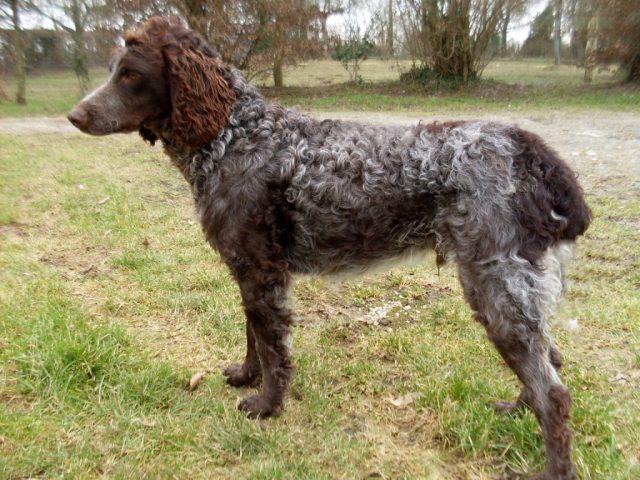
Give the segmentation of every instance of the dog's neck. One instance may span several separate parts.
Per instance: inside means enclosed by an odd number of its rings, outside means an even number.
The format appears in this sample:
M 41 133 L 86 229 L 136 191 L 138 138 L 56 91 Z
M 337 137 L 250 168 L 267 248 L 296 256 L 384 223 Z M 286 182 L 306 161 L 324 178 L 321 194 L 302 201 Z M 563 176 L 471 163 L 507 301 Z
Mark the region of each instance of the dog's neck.
M 206 187 L 206 182 L 212 178 L 211 174 L 217 170 L 219 163 L 225 155 L 231 145 L 238 139 L 250 136 L 264 118 L 267 109 L 267 105 L 263 96 L 255 87 L 247 82 L 240 71 L 234 68 L 230 68 L 225 71 L 225 77 L 234 91 L 237 99 L 232 108 L 224 127 L 219 131 L 217 137 L 201 147 L 195 148 L 186 147 L 176 140 L 171 128 L 170 122 L 165 121 L 145 126 L 153 135 L 162 141 L 164 151 L 170 158 L 172 162 L 180 171 L 191 186 L 194 197 L 197 199 Z M 141 135 L 145 138 L 141 129 Z

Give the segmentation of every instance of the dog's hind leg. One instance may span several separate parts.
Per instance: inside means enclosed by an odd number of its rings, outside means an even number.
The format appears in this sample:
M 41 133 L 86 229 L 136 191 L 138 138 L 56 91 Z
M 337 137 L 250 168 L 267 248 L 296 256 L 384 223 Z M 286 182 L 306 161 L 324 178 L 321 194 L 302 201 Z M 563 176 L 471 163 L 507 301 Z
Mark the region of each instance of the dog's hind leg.
M 523 330 L 507 332 L 503 331 L 495 332 L 488 329 L 489 336 L 502 356 L 523 383 L 523 402 L 533 410 L 542 428 L 547 455 L 547 466 L 542 478 L 549 480 L 566 480 L 574 478 L 575 474 L 571 458 L 571 433 L 567 425 L 570 410 L 571 398 L 568 390 L 562 383 L 549 359 L 549 350 L 537 332 Z
M 530 402 L 528 398 L 528 391 L 524 387 L 518 397 L 515 401 L 509 401 L 501 400 L 495 401 L 492 405 L 498 413 L 510 414 L 519 412 L 526 407 L 530 407 Z M 559 371 L 562 365 L 562 356 L 559 350 L 552 343 L 549 348 L 549 359 L 554 368 Z
M 256 348 L 256 343 L 251 324 L 247 319 L 246 326 L 247 352 L 243 363 L 239 363 L 233 364 L 226 368 L 223 373 L 227 380 L 227 383 L 235 387 L 242 387 L 247 386 L 251 387 L 258 386 L 261 381 L 261 367 L 260 362 Z
M 546 330 L 546 320 L 553 302 L 557 300 L 560 291 L 553 269 L 536 268 L 521 259 L 507 257 L 485 262 L 467 263 L 460 266 L 460 276 L 466 296 L 477 318 L 484 326 L 489 337 L 507 364 L 516 374 L 523 385 L 523 391 L 516 405 L 528 405 L 534 412 L 542 428 L 547 454 L 547 467 L 541 478 L 549 480 L 567 480 L 576 477 L 571 458 L 571 433 L 567 425 L 571 400 L 568 389 L 562 384 L 552 359 L 556 356 Z

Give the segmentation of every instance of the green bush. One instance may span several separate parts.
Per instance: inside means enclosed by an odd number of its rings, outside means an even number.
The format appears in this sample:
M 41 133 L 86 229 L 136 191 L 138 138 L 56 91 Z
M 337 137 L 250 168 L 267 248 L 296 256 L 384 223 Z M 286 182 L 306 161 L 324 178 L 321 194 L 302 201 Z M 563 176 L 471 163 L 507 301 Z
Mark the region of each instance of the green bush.
M 348 73 L 350 77 L 351 82 L 362 83 L 362 78 L 359 72 L 361 64 L 369 57 L 375 46 L 366 35 L 361 38 L 353 36 L 347 40 L 338 39 L 334 50 L 331 55 L 332 59 L 339 61 Z

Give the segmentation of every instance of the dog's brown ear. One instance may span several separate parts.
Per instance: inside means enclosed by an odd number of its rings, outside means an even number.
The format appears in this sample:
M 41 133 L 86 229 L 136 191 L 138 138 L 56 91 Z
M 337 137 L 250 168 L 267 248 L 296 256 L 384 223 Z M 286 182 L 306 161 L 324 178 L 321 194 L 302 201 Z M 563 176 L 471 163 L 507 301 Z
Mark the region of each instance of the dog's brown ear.
M 183 146 L 191 148 L 200 148 L 215 139 L 226 123 L 235 99 L 235 94 L 221 73 L 219 64 L 214 58 L 208 57 L 199 52 L 172 45 L 166 48 L 164 53 L 169 75 L 169 82 L 171 94 L 171 118 L 172 130 L 175 140 Z

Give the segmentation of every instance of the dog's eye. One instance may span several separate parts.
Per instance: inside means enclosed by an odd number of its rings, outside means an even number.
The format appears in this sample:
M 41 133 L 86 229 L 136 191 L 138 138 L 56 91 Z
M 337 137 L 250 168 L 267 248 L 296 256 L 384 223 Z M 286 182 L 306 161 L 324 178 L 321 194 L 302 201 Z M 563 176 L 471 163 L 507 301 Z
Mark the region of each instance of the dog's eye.
M 141 75 L 136 72 L 131 71 L 129 70 L 123 69 L 120 73 L 120 78 L 126 81 L 130 81 L 138 79 Z

